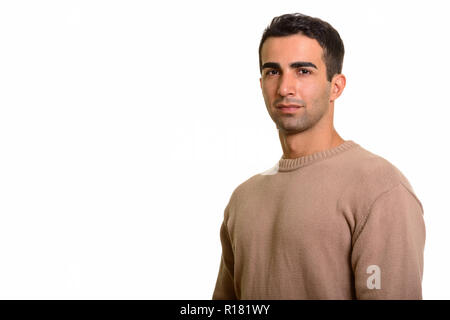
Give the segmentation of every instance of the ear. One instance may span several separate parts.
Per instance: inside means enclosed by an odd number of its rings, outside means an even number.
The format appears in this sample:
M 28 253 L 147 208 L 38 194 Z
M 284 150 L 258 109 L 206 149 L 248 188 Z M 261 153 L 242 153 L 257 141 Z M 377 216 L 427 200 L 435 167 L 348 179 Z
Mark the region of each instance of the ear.
M 342 74 L 337 74 L 335 75 L 334 75 L 332 80 L 331 82 L 330 101 L 330 102 L 334 102 L 334 100 L 338 98 L 342 93 L 345 87 L 346 83 L 346 79 L 344 75 Z
M 258 79 L 260 80 L 260 86 L 262 90 L 262 78 Z

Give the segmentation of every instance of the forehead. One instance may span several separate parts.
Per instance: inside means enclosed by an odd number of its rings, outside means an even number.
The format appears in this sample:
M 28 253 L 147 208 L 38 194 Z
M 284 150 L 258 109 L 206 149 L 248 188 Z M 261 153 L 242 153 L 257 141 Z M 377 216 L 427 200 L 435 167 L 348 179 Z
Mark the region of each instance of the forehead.
M 277 62 L 281 64 L 288 64 L 295 61 L 306 61 L 314 63 L 319 67 L 323 62 L 322 58 L 323 50 L 317 40 L 305 36 L 301 34 L 297 34 L 293 35 L 280 37 L 268 37 L 261 48 L 261 55 L 262 65 L 266 62 Z

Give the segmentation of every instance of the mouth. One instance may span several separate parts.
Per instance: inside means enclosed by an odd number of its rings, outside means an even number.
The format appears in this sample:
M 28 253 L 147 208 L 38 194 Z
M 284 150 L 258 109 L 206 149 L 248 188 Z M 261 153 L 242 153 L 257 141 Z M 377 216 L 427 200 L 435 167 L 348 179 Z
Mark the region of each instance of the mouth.
M 276 107 L 276 109 L 280 110 L 283 113 L 294 113 L 298 111 L 303 106 L 295 105 L 290 105 L 278 104 Z

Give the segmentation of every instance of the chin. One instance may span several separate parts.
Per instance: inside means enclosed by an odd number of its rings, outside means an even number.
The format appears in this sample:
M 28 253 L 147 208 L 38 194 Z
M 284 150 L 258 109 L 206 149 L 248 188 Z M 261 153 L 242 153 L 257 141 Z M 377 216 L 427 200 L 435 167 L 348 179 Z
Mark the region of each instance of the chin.
M 301 128 L 295 127 L 293 127 L 277 126 L 279 132 L 281 132 L 285 134 L 292 135 L 290 134 L 295 134 L 305 131 Z

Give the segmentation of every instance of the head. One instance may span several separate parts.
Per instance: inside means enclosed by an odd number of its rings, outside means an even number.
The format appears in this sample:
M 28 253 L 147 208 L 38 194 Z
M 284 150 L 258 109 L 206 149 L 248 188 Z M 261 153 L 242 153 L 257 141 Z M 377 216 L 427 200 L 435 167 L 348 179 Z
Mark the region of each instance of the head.
M 278 128 L 286 133 L 295 133 L 304 131 L 314 126 L 323 118 L 332 119 L 334 101 L 342 92 L 345 86 L 345 77 L 341 74 L 344 54 L 343 43 L 337 31 L 329 24 L 319 19 L 300 14 L 286 14 L 273 19 L 270 25 L 264 31 L 259 48 L 259 59 L 261 75 L 260 83 L 267 109 Z M 295 109 L 282 108 L 290 105 Z

